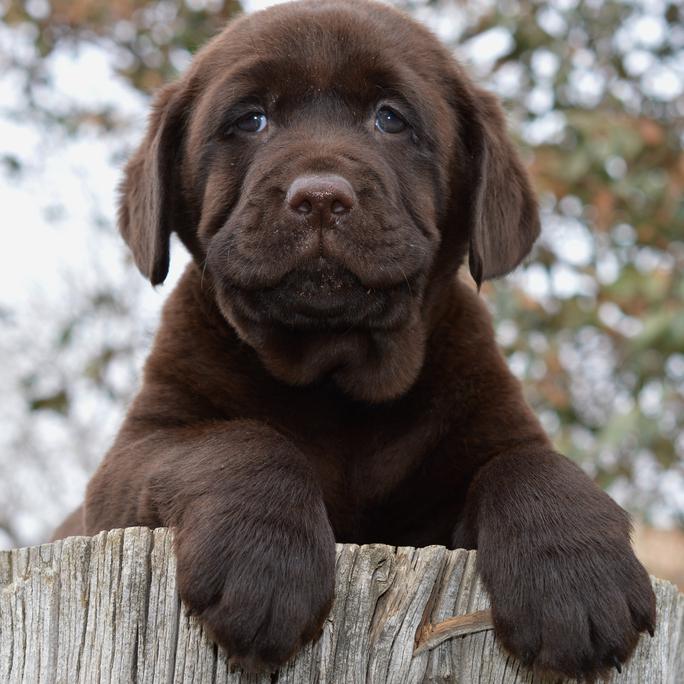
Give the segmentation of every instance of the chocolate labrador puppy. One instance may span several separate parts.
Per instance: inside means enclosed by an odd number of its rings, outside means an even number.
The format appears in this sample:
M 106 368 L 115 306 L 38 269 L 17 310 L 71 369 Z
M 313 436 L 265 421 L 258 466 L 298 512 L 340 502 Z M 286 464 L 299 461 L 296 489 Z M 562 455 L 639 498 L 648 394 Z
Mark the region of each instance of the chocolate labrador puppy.
M 654 598 L 647 574 L 631 552 L 629 517 L 574 464 L 554 451 L 495 344 L 491 320 L 479 296 L 455 276 L 466 256 L 476 283 L 508 273 L 527 255 L 539 231 L 537 208 L 528 177 L 506 133 L 503 113 L 493 97 L 473 84 L 433 35 L 398 11 L 373 2 L 304 0 L 237 19 L 198 53 L 186 74 L 158 94 L 146 137 L 126 168 L 121 197 L 120 228 L 140 270 L 156 286 L 168 274 L 170 233 L 176 232 L 194 258 L 166 305 L 140 391 L 113 446 L 89 484 L 82 523 L 87 533 L 133 525 L 174 527 L 181 597 L 235 661 L 250 669 L 276 668 L 319 632 L 333 600 L 335 541 L 420 546 L 431 544 L 478 549 L 479 571 L 491 597 L 496 634 L 508 651 L 542 671 L 592 677 L 628 658 L 643 630 L 654 630 Z M 79 528 L 76 515 L 60 534 Z

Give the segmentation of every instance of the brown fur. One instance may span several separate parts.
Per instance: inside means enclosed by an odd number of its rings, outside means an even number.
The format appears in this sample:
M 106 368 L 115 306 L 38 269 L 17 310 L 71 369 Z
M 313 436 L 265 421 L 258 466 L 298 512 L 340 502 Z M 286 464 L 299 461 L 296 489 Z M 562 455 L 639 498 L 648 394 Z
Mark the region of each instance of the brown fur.
M 128 525 L 175 526 L 181 597 L 235 661 L 249 668 L 276 668 L 319 632 L 333 596 L 334 542 L 477 547 L 479 568 L 492 601 L 497 636 L 510 651 L 538 669 L 590 677 L 628 658 L 642 630 L 654 628 L 654 599 L 646 573 L 631 552 L 628 516 L 572 463 L 555 453 L 496 347 L 490 318 L 478 295 L 454 277 L 466 254 L 476 283 L 509 272 L 527 255 L 539 230 L 536 204 L 525 172 L 506 134 L 503 114 L 493 97 L 473 85 L 433 36 L 399 12 L 377 4 L 349 1 L 293 3 L 237 20 L 198 54 L 188 72 L 158 95 L 147 136 L 126 167 L 119 225 L 141 271 L 156 285 L 168 271 L 170 233 L 176 232 L 195 258 L 167 303 L 140 391 L 113 446 L 88 487 L 82 523 L 87 533 Z M 387 103 L 410 124 L 402 133 L 385 133 L 374 126 L 376 110 Z M 319 188 L 332 175 L 343 178 L 326 196 L 288 192 L 296 179 L 313 177 Z M 241 132 L 234 121 L 253 110 L 265 112 L 269 123 L 263 132 Z M 74 517 L 58 534 L 74 531 Z

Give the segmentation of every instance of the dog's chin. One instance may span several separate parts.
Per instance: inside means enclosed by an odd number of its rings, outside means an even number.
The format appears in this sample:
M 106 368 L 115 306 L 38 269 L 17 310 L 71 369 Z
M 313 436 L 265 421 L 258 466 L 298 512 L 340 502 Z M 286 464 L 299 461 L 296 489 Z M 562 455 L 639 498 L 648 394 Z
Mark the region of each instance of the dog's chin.
M 352 330 L 389 331 L 401 328 L 407 324 L 411 316 L 414 303 L 410 285 L 405 280 L 391 287 L 379 288 L 367 287 L 350 271 L 334 263 L 321 259 L 315 262 L 293 270 L 272 287 L 249 289 L 230 286 L 227 295 L 230 299 L 233 307 L 239 315 L 257 325 L 281 327 L 285 329 L 335 333 Z
M 392 287 L 375 290 L 364 287 L 353 274 L 335 267 L 322 270 L 300 269 L 289 274 L 274 287 L 250 290 L 234 287 L 220 287 L 215 290 L 217 303 L 224 317 L 242 340 L 254 349 L 268 372 L 276 378 L 291 385 L 307 385 L 330 377 L 350 398 L 373 403 L 394 399 L 407 392 L 418 376 L 424 358 L 425 332 L 421 314 L 422 293 L 407 282 Z

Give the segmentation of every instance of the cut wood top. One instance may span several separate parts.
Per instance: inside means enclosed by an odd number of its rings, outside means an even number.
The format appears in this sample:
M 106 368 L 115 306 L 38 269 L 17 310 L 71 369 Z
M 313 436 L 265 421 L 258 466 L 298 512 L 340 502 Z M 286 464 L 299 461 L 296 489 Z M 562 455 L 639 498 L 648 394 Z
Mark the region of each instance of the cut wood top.
M 133 528 L 102 533 L 92 538 L 76 537 L 43 546 L 0 552 L 0 683 L 57 683 L 187 682 L 271 684 L 276 678 L 230 672 L 224 653 L 207 639 L 198 621 L 183 612 L 177 592 L 171 533 L 163 529 Z M 512 684 L 539 681 L 499 647 L 493 636 L 487 598 L 475 572 L 476 553 L 434 546 L 419 549 L 373 545 L 337 545 L 336 601 L 319 640 L 308 646 L 276 674 L 278 683 L 376 683 L 443 682 Z M 643 636 L 631 661 L 608 681 L 629 684 L 682 684 L 684 680 L 684 598 L 671 583 L 653 578 L 658 605 L 656 637 Z

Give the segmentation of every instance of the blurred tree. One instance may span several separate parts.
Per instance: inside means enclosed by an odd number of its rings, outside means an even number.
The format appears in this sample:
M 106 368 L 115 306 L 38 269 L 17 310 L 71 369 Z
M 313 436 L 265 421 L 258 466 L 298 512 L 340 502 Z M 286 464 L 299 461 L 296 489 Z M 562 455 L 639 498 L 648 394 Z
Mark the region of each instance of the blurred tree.
M 139 278 L 127 254 L 122 265 L 111 254 L 126 254 L 115 232 L 113 211 L 101 205 L 86 177 L 80 190 L 95 237 L 80 271 L 61 275 L 58 292 L 44 292 L 44 300 L 21 292 L 5 294 L 0 312 L 0 376 L 6 379 L 6 393 L 0 404 L 0 470 L 0 547 L 42 541 L 57 521 L 82 498 L 85 482 L 106 449 L 137 386 L 141 365 L 155 328 L 158 300 L 144 308 L 148 285 Z M 0 3 L 0 120 L 10 123 L 0 136 L 0 171 L 8 184 L 31 186 L 45 180 L 40 173 L 43 160 L 80 141 L 90 148 L 90 164 L 101 169 L 95 154 L 111 154 L 117 167 L 128 156 L 145 121 L 148 95 L 187 66 L 193 51 L 217 32 L 240 7 L 235 0 L 203 0 L 144 2 L 136 0 L 25 0 Z M 92 73 L 79 85 L 79 76 L 99 56 L 108 62 L 124 84 L 112 83 L 112 97 L 82 91 L 92 86 Z M 63 223 L 73 219 L 67 199 L 59 196 L 43 211 L 46 230 L 64 230 Z M 37 155 L 24 154 L 27 144 L 14 145 L 10 135 L 25 138 L 27 125 L 35 132 Z M 48 289 L 54 287 L 54 273 L 44 274 Z M 70 80 L 64 95 L 64 67 Z M 121 94 L 127 103 L 116 101 Z
M 400 3 L 452 45 L 477 78 L 503 98 L 512 126 L 525 150 L 541 199 L 544 233 L 532 260 L 504 283 L 484 287 L 494 305 L 501 345 L 560 450 L 574 457 L 625 505 L 661 521 L 684 520 L 684 108 L 684 22 L 677 2 L 622 0 L 515 0 L 474 2 L 426 1 Z M 237 2 L 214 0 L 159 1 L 104 0 L 5 0 L 0 6 L 2 21 L 16 41 L 0 40 L 0 68 L 11 69 L 23 91 L 22 107 L 6 109 L 3 115 L 34 119 L 40 129 L 63 131 L 74 137 L 96 130 L 119 141 L 118 160 L 130 151 L 133 122 L 112 105 L 53 107 L 45 100 L 55 74 L 48 66 L 54 54 L 90 45 L 102 50 L 133 91 L 147 95 L 189 63 L 190 54 L 239 9 Z M 79 422 L 83 397 L 115 406 L 117 418 L 135 387 L 135 376 L 154 326 L 138 324 L 140 299 L 129 283 L 143 281 L 130 274 L 101 287 L 73 286 L 74 306 L 50 321 L 51 343 L 34 352 L 33 362 L 16 377 L 17 387 L 4 389 L 24 397 L 24 411 L 11 414 L 17 423 L 11 454 L 0 454 L 0 462 L 21 456 L 45 462 L 45 446 L 30 440 L 37 421 L 78 426 L 75 463 L 86 473 L 100 459 L 104 445 L 92 433 L 112 430 Z M 0 344 L 6 363 L 26 352 L 28 342 L 11 311 L 0 312 L 0 325 L 16 333 Z M 6 510 L 13 487 L 0 492 L 0 526 L 12 542 L 30 541 Z M 0 148 L 0 168 L 8 179 L 22 178 L 23 161 Z M 112 216 L 99 216 L 94 222 L 111 234 Z M 109 333 L 83 340 L 104 320 Z
M 557 0 L 550 2 L 508 0 L 502 3 L 452 3 L 446 2 L 406 3 L 407 7 L 424 15 L 438 33 L 446 15 L 457 13 L 447 37 L 470 62 L 488 43 L 496 50 L 493 58 L 479 65 L 478 76 L 503 97 L 522 142 L 528 146 L 529 163 L 541 198 L 544 233 L 531 263 L 512 278 L 517 287 L 495 284 L 492 288 L 502 344 L 560 450 L 574 457 L 628 507 L 684 522 L 684 97 L 684 18 L 679 3 Z
M 26 0 L 9 0 L 2 18 L 7 25 L 20 28 L 31 34 L 36 50 L 34 63 L 22 65 L 30 68 L 26 85 L 29 94 L 32 85 L 40 80 L 42 62 L 57 48 L 64 44 L 76 45 L 89 40 L 111 50 L 118 70 L 138 89 L 149 93 L 177 74 L 179 68 L 185 65 L 191 53 L 222 28 L 228 19 L 240 9 L 238 0 L 193 0 L 182 2 L 163 0 L 155 2 L 135 0 Z M 30 102 L 32 107 L 39 107 L 33 98 Z

